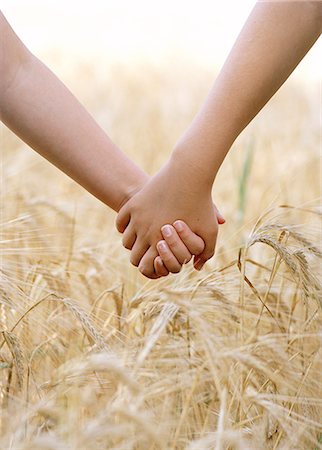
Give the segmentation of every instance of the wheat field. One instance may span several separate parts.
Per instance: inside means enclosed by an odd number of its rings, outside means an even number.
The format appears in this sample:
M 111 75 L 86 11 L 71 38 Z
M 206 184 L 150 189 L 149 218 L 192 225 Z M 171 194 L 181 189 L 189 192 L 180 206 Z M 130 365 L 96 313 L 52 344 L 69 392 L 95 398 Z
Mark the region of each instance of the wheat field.
M 2 172 L 1 176 L 0 389 L 0 448 L 26 450 L 126 449 L 249 450 L 275 449 L 296 450 L 322 449 L 321 278 L 321 193 L 319 159 L 320 136 L 319 101 L 315 88 L 289 81 L 236 142 L 215 183 L 213 197 L 228 221 L 221 228 L 215 256 L 199 274 L 188 264 L 179 274 L 156 281 L 148 281 L 129 264 L 127 251 L 122 248 L 120 235 L 114 229 L 115 214 L 31 150 L 3 126 L 1 132 Z M 165 161 L 181 132 L 187 127 L 214 79 L 213 72 L 185 66 L 162 70 L 142 65 L 135 68 L 60 61 L 57 55 L 52 55 L 52 66 L 90 111 L 115 142 L 152 175 Z

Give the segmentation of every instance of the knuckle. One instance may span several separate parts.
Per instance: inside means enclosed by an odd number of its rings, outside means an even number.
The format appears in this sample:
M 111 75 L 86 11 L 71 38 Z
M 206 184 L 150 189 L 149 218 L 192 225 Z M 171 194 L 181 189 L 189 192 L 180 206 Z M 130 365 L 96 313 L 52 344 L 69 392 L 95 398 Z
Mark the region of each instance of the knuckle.
M 139 267 L 139 271 L 145 276 L 149 278 L 153 276 L 154 275 L 154 271 L 150 269 L 145 266 L 141 267 Z
M 115 220 L 116 224 L 116 226 L 122 227 L 123 222 L 125 221 L 128 215 L 127 211 L 126 209 L 122 209 L 118 214 Z
M 123 247 L 128 250 L 131 250 L 132 246 L 130 244 L 129 240 L 123 237 L 122 242 Z
M 139 263 L 138 258 L 135 256 L 131 256 L 130 258 L 130 262 L 133 266 L 138 267 Z
M 117 217 L 115 224 L 117 231 L 121 233 L 123 232 L 123 227 L 121 226 L 121 222 Z

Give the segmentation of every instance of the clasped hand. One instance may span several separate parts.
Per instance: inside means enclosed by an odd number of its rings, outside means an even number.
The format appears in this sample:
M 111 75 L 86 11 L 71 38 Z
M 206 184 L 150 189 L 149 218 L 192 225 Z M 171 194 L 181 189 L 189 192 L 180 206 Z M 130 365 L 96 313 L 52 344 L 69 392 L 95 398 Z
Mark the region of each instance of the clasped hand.
M 218 232 L 218 223 L 224 223 L 224 220 L 212 201 L 210 187 L 204 185 L 202 180 L 195 179 L 186 170 L 179 170 L 171 160 L 130 199 L 125 204 L 120 210 L 116 222 L 116 226 L 119 232 L 123 233 L 123 246 L 131 251 L 130 262 L 139 268 L 140 272 L 147 277 L 153 279 L 168 275 L 171 272 L 179 272 L 183 264 L 190 261 L 194 254 L 194 267 L 199 271 L 206 261 L 213 256 Z

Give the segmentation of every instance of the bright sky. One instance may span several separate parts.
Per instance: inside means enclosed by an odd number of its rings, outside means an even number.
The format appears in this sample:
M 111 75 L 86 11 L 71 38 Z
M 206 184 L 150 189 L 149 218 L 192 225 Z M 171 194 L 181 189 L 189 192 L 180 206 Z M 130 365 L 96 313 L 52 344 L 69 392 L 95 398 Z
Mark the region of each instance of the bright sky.
M 142 59 L 157 64 L 167 61 L 168 57 L 177 55 L 181 58 L 199 62 L 211 66 L 221 66 L 251 9 L 256 0 L 83 0 L 0 0 L 0 7 L 17 33 L 32 51 L 39 55 L 50 49 L 57 49 L 74 57 L 104 56 L 112 61 L 130 62 L 136 59 Z M 321 56 L 322 44 L 320 40 L 297 69 L 297 76 L 308 80 L 318 80 L 321 76 Z

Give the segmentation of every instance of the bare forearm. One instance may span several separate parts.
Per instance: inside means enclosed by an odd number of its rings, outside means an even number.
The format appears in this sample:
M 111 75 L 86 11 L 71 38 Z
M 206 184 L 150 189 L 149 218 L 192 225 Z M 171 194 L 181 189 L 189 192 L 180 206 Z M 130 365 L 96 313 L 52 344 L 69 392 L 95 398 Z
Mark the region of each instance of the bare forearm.
M 121 204 L 128 199 L 132 191 L 143 185 L 147 178 L 146 174 L 131 162 L 113 143 L 66 87 L 51 71 L 36 58 L 22 44 L 15 42 L 11 44 L 19 50 L 11 63 L 5 65 L 5 69 L 8 76 L 7 86 L 3 81 L 0 104 L 1 120 L 16 134 L 34 149 L 80 184 L 98 198 L 115 210 L 119 209 Z M 17 39 L 14 35 L 13 40 Z
M 235 139 L 263 107 L 285 81 L 321 34 L 321 3 L 301 1 L 297 2 L 285 2 L 267 1 L 257 3 L 247 21 L 238 38 L 202 108 L 187 131 L 176 145 L 175 153 L 186 158 L 188 162 L 196 164 L 202 175 L 211 185 L 223 160 Z

